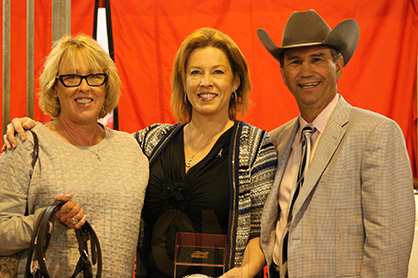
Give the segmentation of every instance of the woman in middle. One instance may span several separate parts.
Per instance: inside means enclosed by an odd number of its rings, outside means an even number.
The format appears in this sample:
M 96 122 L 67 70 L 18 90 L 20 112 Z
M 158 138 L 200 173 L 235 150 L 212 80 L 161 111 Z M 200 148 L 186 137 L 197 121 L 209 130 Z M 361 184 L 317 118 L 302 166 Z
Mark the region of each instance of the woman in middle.
M 243 116 L 248 105 L 251 86 L 246 59 L 231 38 L 221 32 L 211 28 L 202 28 L 193 33 L 183 42 L 176 55 L 171 78 L 172 93 L 171 102 L 174 114 L 181 123 L 173 124 L 156 124 L 134 134 L 150 163 L 150 178 L 148 183 L 142 215 L 143 219 L 137 276 L 160 277 L 173 277 L 176 232 L 185 232 L 227 235 L 226 277 L 254 277 L 261 271 L 265 261 L 259 245 L 260 224 L 263 205 L 273 182 L 277 161 L 277 155 L 267 132 L 235 119 L 240 108 Z M 186 270 L 181 271 L 176 273 L 180 277 L 190 273 Z

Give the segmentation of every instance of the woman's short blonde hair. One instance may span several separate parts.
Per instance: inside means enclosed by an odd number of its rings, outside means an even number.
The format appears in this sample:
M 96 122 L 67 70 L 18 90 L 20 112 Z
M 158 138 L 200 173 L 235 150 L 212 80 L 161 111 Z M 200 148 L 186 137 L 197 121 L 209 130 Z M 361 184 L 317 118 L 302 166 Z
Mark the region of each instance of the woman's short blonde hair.
M 240 78 L 240 85 L 236 91 L 237 98 L 231 98 L 229 106 L 229 119 L 235 119 L 237 113 L 241 108 L 241 115 L 244 116 L 249 103 L 249 93 L 251 89 L 251 84 L 247 62 L 243 54 L 233 40 L 225 34 L 213 28 L 202 28 L 189 35 L 181 45 L 175 57 L 173 69 L 171 75 L 171 85 L 172 89 L 171 100 L 171 104 L 174 115 L 178 120 L 186 122 L 190 121 L 191 117 L 192 107 L 189 101 L 185 98 L 186 88 L 186 70 L 189 57 L 195 49 L 209 47 L 217 48 L 223 51 L 226 55 L 229 61 L 233 74 Z
M 54 42 L 52 49 L 43 66 L 43 70 L 40 79 L 40 95 L 39 102 L 41 110 L 46 114 L 51 116 L 52 118 L 56 118 L 60 115 L 61 109 L 59 101 L 54 92 L 56 84 L 60 81 L 56 78 L 61 74 L 67 74 L 58 72 L 64 64 L 66 69 L 76 68 L 77 62 L 80 57 L 84 58 L 91 70 L 95 73 L 99 73 L 103 72 L 107 74 L 108 78 L 105 87 L 106 94 L 103 107 L 98 116 L 100 118 L 104 117 L 116 107 L 119 101 L 120 93 L 120 87 L 121 83 L 116 66 L 110 57 L 94 39 L 86 35 L 78 35 L 74 37 L 66 35 Z

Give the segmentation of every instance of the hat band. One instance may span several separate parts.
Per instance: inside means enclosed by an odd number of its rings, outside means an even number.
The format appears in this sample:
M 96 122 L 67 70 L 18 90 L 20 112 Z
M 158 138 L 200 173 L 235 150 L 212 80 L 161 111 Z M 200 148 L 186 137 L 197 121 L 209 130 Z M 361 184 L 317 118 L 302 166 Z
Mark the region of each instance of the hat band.
M 281 47 L 283 49 L 295 48 L 300 47 L 309 46 L 322 45 L 326 45 L 322 42 L 310 42 L 308 43 L 302 43 L 289 45 Z

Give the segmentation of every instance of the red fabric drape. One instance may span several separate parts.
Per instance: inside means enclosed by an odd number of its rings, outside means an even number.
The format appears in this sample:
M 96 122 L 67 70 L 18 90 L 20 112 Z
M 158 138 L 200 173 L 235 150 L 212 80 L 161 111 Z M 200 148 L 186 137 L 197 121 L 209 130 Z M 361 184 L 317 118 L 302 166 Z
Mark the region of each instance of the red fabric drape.
M 353 105 L 371 110 L 387 116 L 398 122 L 404 132 L 411 159 L 416 151 L 416 106 L 415 102 L 418 36 L 418 7 L 416 0 L 363 0 L 328 0 L 324 1 L 308 0 L 279 1 L 273 0 L 258 1 L 244 0 L 200 0 L 180 1 L 150 0 L 146 1 L 126 0 L 111 0 L 111 7 L 116 61 L 123 83 L 123 90 L 119 108 L 120 129 L 129 132 L 136 131 L 155 122 L 175 122 L 170 106 L 170 87 L 169 82 L 174 56 L 183 39 L 196 29 L 205 26 L 214 27 L 228 34 L 240 47 L 249 63 L 253 87 L 251 94 L 252 104 L 243 120 L 269 131 L 298 115 L 296 102 L 281 80 L 279 65 L 265 50 L 256 36 L 256 30 L 261 27 L 267 30 L 275 42 L 279 45 L 283 28 L 292 11 L 314 8 L 332 27 L 347 18 L 355 18 L 360 26 L 360 41 L 353 58 L 345 68 L 343 76 L 339 83 L 340 93 Z M 11 118 L 26 115 L 26 0 L 12 0 L 12 46 L 10 50 L 12 58 L 11 81 Z M 35 0 L 35 77 L 37 81 L 42 60 L 49 53 L 51 45 L 51 0 Z M 92 34 L 94 0 L 82 1 L 72 1 L 72 33 Z M 37 108 L 37 97 L 35 103 L 35 118 L 40 121 L 50 120 Z M 413 159 L 414 176 L 416 167 Z
M 26 62 L 27 64 L 26 50 L 27 38 L 26 40 L 27 26 L 26 20 L 27 16 L 27 0 L 13 0 L 11 3 L 11 45 L 10 49 L 11 63 L 11 112 L 11 118 L 26 116 Z M 42 64 L 45 58 L 50 53 L 52 42 L 51 38 L 52 6 L 52 0 L 35 0 L 35 24 L 34 45 L 35 49 L 34 58 L 35 91 L 34 116 L 36 120 L 44 122 L 50 120 L 50 117 L 44 115 L 38 106 L 38 98 L 37 96 L 39 85 L 38 79 L 40 74 Z M 93 26 L 93 20 L 94 0 L 87 1 L 72 1 L 72 33 L 84 33 L 92 36 Z M 2 123 L 2 106 L 0 107 L 0 120 Z M 1 6 L 1 20 L 3 20 L 3 6 Z M 2 105 L 2 98 L 0 99 L 0 105 Z M 1 35 L 1 43 L 2 41 L 3 32 Z M 0 89 L 2 96 L 2 87 Z M 1 62 L 3 57 L 1 55 Z
M 311 1 L 305 0 L 283 1 L 270 0 L 264 1 L 238 0 L 220 1 L 174 1 L 156 0 L 152 1 L 112 0 L 111 4 L 115 49 L 115 59 L 120 71 L 124 87 L 119 109 L 120 121 L 120 129 L 129 132 L 136 131 L 155 122 L 174 122 L 170 107 L 170 92 L 169 79 L 175 53 L 183 40 L 197 28 L 208 26 L 216 28 L 228 34 L 237 43 L 248 60 L 253 84 L 251 95 L 252 105 L 243 120 L 269 131 L 298 115 L 296 102 L 281 80 L 279 65 L 265 50 L 256 36 L 256 30 L 261 27 L 267 30 L 275 42 L 280 46 L 282 30 L 292 11 L 314 8 L 329 24 L 332 28 L 344 19 L 353 18 L 357 20 L 360 26 L 360 39 L 358 47 L 352 59 L 344 69 L 344 74 L 339 83 L 339 91 L 350 104 L 383 114 L 397 121 L 404 132 L 411 157 L 416 145 L 415 139 L 416 129 L 415 125 L 416 111 L 415 103 L 418 35 L 417 0 L 379 0 L 369 1 L 355 0 Z

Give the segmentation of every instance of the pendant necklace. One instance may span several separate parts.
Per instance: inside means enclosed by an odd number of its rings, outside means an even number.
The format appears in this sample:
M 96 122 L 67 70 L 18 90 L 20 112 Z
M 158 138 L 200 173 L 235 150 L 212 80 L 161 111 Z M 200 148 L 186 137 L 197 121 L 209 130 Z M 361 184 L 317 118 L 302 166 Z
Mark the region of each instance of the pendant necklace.
M 212 139 L 206 141 L 205 144 L 201 145 L 203 146 L 193 153 L 192 152 L 195 148 L 192 140 L 191 127 L 192 126 L 188 125 L 189 128 L 187 129 L 189 130 L 188 135 L 188 140 L 190 143 L 191 148 L 189 148 L 191 155 L 188 159 L 185 160 L 185 164 L 186 168 L 191 168 L 196 162 L 194 159 L 194 157 L 198 154 L 213 140 L 214 136 L 224 129 L 224 127 L 217 132 L 215 133 L 213 133 Z
M 194 157 L 198 152 L 196 152 L 190 156 L 185 162 L 186 167 L 189 168 L 190 168 L 195 164 Z M 192 148 L 190 149 L 193 150 L 194 150 L 193 141 L 192 143 L 191 135 L 190 126 L 189 128 L 188 137 Z
M 201 152 L 205 146 L 204 144 L 202 148 L 201 148 L 189 157 L 185 162 L 185 166 L 188 168 L 190 168 L 196 163 L 194 159 L 195 155 L 196 155 Z M 191 147 L 191 148 L 189 149 L 194 150 L 194 147 L 193 142 L 191 136 L 191 129 L 189 124 L 189 129 L 188 136 Z
M 190 168 L 195 162 L 193 158 L 194 156 L 193 154 L 192 157 L 191 157 L 185 161 L 185 164 L 187 168 Z
M 97 152 L 95 152 L 92 150 L 91 150 L 89 146 L 85 146 L 70 133 L 63 124 L 60 117 L 58 120 L 60 124 L 63 128 L 68 136 L 71 138 L 81 146 L 86 147 L 87 147 L 86 149 L 92 153 L 95 154 L 99 161 L 101 161 L 99 154 L 100 143 L 98 144 L 97 145 Z

